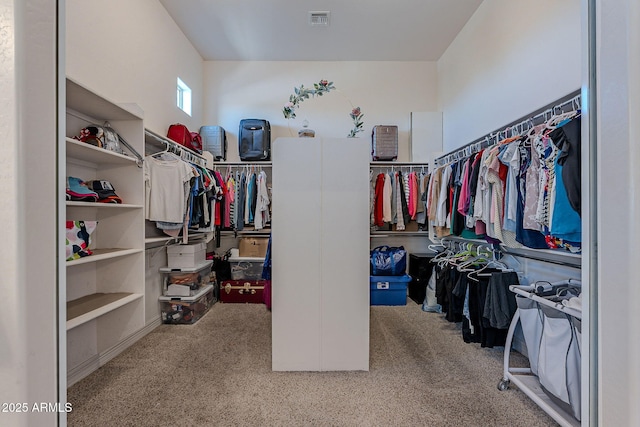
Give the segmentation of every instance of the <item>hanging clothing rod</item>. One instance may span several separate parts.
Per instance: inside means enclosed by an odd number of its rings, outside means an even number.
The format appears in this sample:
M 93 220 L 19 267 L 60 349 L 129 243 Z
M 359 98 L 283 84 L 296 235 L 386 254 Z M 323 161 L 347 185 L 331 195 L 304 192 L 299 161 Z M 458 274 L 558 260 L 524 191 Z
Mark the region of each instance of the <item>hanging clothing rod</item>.
M 406 162 L 384 161 L 377 161 L 373 162 L 374 161 L 370 162 L 370 167 L 377 167 L 398 166 L 402 166 L 411 167 L 409 166 L 417 167 L 428 166 L 428 162 Z
M 546 121 L 555 115 L 570 111 L 576 111 L 581 109 L 581 90 L 577 90 L 527 115 L 504 126 L 451 152 L 435 159 L 434 164 L 440 166 L 460 159 L 465 158 L 478 152 L 482 149 L 491 146 L 508 137 L 524 133 L 533 127 Z
M 272 167 L 272 161 L 265 161 L 263 162 L 213 162 L 213 167 L 216 168 L 218 167 L 222 168 L 227 167 L 238 168 L 246 166 L 263 167 Z
M 166 146 L 167 150 L 179 155 L 182 159 L 186 161 L 197 165 L 203 168 L 206 168 L 206 159 L 200 155 L 193 151 L 165 137 L 160 136 L 151 131 L 145 129 L 145 137 L 150 137 L 162 144 Z
M 457 236 L 446 236 L 441 239 L 441 243 L 446 245 L 451 249 L 452 245 L 459 244 L 463 245 L 467 244 L 489 248 L 504 255 L 508 255 L 556 264 L 568 267 L 577 268 L 581 267 L 581 255 L 555 251 L 551 252 L 538 249 L 532 249 L 522 248 L 516 249 L 510 248 L 497 244 L 491 244 L 485 241 L 465 239 Z

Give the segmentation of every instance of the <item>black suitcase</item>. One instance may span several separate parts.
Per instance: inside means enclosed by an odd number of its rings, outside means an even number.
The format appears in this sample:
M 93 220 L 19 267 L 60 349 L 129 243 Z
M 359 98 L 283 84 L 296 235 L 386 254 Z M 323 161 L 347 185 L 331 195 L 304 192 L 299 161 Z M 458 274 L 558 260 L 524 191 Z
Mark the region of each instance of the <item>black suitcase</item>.
M 238 142 L 239 144 L 239 156 L 242 161 L 265 161 L 270 159 L 270 153 L 271 137 L 270 124 L 267 120 L 257 119 L 243 119 L 240 121 Z
M 210 152 L 213 156 L 214 160 L 218 161 L 222 160 L 222 161 L 226 160 L 227 141 L 225 129 L 220 126 L 202 126 L 199 132 L 203 141 L 203 150 Z

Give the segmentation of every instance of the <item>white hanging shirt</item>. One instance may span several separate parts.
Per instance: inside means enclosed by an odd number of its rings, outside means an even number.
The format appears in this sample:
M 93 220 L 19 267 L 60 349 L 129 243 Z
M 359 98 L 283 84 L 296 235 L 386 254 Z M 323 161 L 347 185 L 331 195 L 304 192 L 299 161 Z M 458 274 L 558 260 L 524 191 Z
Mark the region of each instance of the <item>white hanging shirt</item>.
M 157 221 L 177 223 L 182 223 L 186 212 L 186 193 L 189 189 L 189 183 L 191 178 L 198 175 L 192 166 L 177 157 L 170 156 L 160 159 L 151 156 L 147 156 L 144 163 L 146 219 L 153 221 Z

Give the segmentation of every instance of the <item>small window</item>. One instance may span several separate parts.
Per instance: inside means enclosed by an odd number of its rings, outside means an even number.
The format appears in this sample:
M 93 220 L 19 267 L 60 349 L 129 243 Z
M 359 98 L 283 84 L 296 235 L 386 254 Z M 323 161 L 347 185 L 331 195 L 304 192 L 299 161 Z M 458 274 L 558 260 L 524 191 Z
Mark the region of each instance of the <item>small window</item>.
M 192 92 L 190 88 L 179 78 L 177 78 L 177 106 L 186 113 L 191 116 L 191 106 Z

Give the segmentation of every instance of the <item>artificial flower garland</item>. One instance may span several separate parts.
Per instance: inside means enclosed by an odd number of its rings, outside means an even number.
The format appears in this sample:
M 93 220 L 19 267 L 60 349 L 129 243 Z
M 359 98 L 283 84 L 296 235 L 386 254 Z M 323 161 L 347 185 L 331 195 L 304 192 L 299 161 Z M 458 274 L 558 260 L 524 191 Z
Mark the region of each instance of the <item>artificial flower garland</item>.
M 295 110 L 300 107 L 300 103 L 313 96 L 320 96 L 333 90 L 336 89 L 332 82 L 325 80 L 320 80 L 319 83 L 313 83 L 313 89 L 307 88 L 302 85 L 298 88 L 294 88 L 294 94 L 290 95 L 289 100 L 284 106 L 283 111 L 284 117 L 287 119 L 296 118 Z M 363 131 L 363 124 L 362 119 L 364 115 L 362 113 L 360 107 L 353 107 L 350 113 L 350 116 L 353 121 L 354 126 L 347 137 L 355 137 L 356 134 Z

